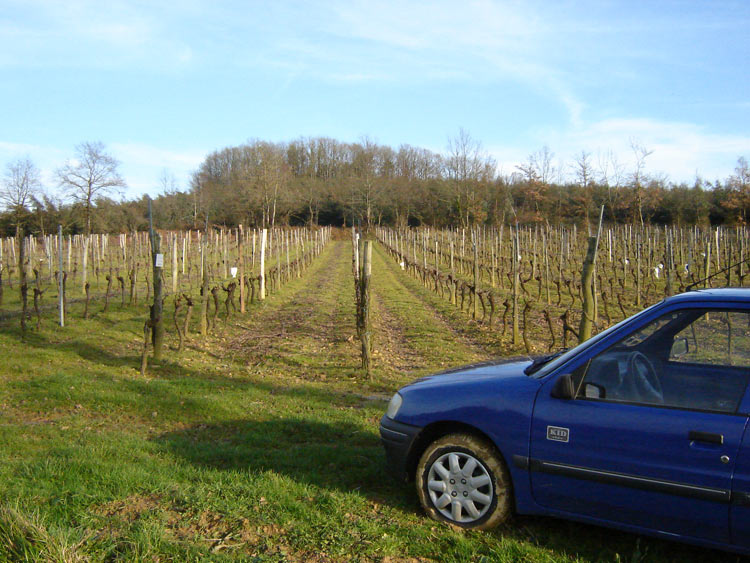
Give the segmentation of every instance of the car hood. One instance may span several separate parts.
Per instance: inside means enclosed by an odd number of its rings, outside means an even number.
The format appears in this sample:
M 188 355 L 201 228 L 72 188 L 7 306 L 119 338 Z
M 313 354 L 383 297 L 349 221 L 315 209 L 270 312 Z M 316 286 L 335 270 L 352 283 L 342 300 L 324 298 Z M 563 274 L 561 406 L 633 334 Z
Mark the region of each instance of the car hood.
M 501 431 L 492 427 L 500 421 L 517 420 L 512 424 L 519 424 L 525 428 L 530 415 L 534 397 L 541 384 L 539 380 L 525 375 L 524 368 L 531 364 L 531 360 L 525 357 L 492 361 L 460 367 L 422 378 L 400 389 L 399 393 L 402 397 L 402 404 L 394 420 L 415 426 L 422 426 L 441 421 L 458 421 L 480 429 L 490 435 Z
M 518 377 L 527 378 L 523 370 L 531 363 L 531 359 L 525 356 L 512 358 L 498 359 L 452 368 L 421 378 L 407 385 L 404 389 L 415 387 L 438 386 L 458 384 L 488 379 L 497 380 Z

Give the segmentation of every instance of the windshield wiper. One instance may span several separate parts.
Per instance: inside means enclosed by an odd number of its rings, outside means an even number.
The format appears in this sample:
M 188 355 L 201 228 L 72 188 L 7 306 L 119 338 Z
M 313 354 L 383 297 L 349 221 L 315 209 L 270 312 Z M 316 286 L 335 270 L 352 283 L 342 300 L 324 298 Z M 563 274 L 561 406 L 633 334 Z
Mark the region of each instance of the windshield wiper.
M 531 375 L 538 371 L 544 365 L 563 354 L 568 349 L 563 349 L 559 351 L 551 354 L 538 357 L 534 359 L 531 364 L 524 369 L 524 373 L 527 375 Z

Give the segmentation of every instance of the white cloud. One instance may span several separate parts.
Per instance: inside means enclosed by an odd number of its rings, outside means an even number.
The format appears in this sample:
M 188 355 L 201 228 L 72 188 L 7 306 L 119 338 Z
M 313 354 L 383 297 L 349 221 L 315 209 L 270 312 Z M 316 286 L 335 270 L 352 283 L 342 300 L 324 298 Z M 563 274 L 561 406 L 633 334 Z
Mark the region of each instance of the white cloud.
M 11 2 L 12 9 L 0 22 L 0 65 L 28 68 L 54 66 L 81 68 L 117 68 L 138 63 L 139 68 L 171 68 L 175 65 L 183 65 L 192 60 L 192 49 L 165 25 L 166 18 L 158 10 L 125 1 L 101 2 L 89 0 L 70 0 L 66 2 L 52 2 L 36 0 L 24 0 L 24 2 Z
M 707 180 L 724 179 L 733 172 L 738 157 L 750 155 L 750 135 L 723 134 L 711 133 L 692 123 L 666 121 L 644 118 L 617 118 L 603 120 L 586 125 L 561 131 L 538 132 L 533 145 L 524 147 L 492 146 L 488 150 L 502 165 L 502 172 L 508 174 L 515 171 L 515 166 L 526 161 L 529 155 L 546 144 L 562 163 L 569 177 L 571 172 L 568 168 L 582 151 L 591 153 L 593 166 L 597 166 L 598 155 L 605 155 L 611 151 L 623 167 L 626 174 L 632 172 L 636 160 L 630 143 L 634 141 L 653 153 L 646 158 L 646 172 L 653 175 L 666 174 L 670 181 L 691 183 L 697 174 Z
M 550 20 L 544 11 L 523 3 L 477 0 L 469 2 L 404 2 L 389 0 L 347 2 L 333 4 L 323 27 L 327 33 L 344 41 L 348 48 L 342 49 L 337 45 L 297 50 L 297 61 L 311 62 L 316 72 L 335 80 L 419 82 L 432 81 L 452 83 L 519 83 L 545 97 L 553 99 L 566 109 L 568 121 L 579 125 L 585 106 L 555 60 L 565 48 L 557 44 L 559 22 Z
M 484 0 L 458 3 L 446 1 L 438 2 L 365 1 L 361 0 L 356 2 L 339 2 L 332 10 L 338 18 L 330 22 L 330 30 L 339 35 L 372 41 L 396 47 L 415 49 L 443 49 L 461 46 L 472 46 L 482 48 L 523 48 L 538 31 L 539 25 L 537 18 L 520 4 L 491 2 Z
M 634 157 L 630 144 L 632 139 L 654 153 L 647 158 L 647 168 L 652 171 L 665 173 L 675 182 L 690 182 L 697 173 L 709 180 L 726 177 L 733 170 L 735 161 L 739 156 L 750 154 L 750 136 L 733 134 L 728 135 L 708 132 L 698 125 L 684 122 L 674 122 L 643 118 L 639 119 L 611 119 L 601 121 L 563 136 L 558 146 L 565 147 L 567 154 L 572 154 L 585 148 L 591 151 L 611 149 L 618 154 L 624 163 L 632 168 Z

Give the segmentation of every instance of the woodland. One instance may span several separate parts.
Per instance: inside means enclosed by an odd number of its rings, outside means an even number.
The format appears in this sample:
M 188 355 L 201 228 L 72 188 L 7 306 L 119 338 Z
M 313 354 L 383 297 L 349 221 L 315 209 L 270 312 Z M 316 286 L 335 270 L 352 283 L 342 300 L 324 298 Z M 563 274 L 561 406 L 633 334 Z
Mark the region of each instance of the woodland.
M 404 144 L 396 149 L 366 139 L 351 144 L 324 137 L 305 138 L 279 143 L 256 140 L 211 152 L 193 173 L 188 186 L 179 186 L 174 176 L 164 169 L 152 192 L 154 225 L 168 230 L 204 228 L 208 224 L 223 228 L 294 226 L 411 226 L 454 227 L 497 226 L 502 224 L 591 225 L 598 220 L 601 206 L 607 224 L 730 226 L 745 225 L 750 217 L 750 168 L 745 157 L 738 157 L 735 169 L 722 179 L 706 180 L 697 175 L 691 184 L 670 182 L 663 174 L 650 172 L 649 159 L 653 151 L 633 141 L 627 166 L 612 153 L 578 153 L 573 162 L 561 163 L 547 146 L 529 155 L 525 162 L 505 170 L 466 132 L 461 130 L 449 143 L 444 154 Z M 36 166 L 29 159 L 7 163 L 0 204 L 0 236 L 14 236 L 17 222 L 24 224 L 27 234 L 44 236 L 61 224 L 66 234 L 135 232 L 147 229 L 148 197 L 115 200 L 116 193 L 126 185 L 118 170 L 118 163 L 101 143 L 83 143 L 76 148 L 76 156 L 55 172 L 56 185 L 43 186 Z M 23 200 L 15 196 L 25 184 Z

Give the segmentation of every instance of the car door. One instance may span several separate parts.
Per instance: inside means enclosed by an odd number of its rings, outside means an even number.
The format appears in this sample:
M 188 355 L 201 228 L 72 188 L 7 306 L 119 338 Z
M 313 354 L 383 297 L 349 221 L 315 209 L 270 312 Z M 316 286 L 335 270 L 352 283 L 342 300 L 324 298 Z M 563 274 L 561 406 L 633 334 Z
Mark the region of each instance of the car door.
M 733 543 L 750 550 L 750 428 L 746 427 L 744 438 L 737 459 L 732 487 L 732 501 L 730 511 L 730 530 Z M 744 411 L 750 411 L 750 392 L 747 392 L 743 403 Z
M 747 386 L 748 370 L 736 365 L 739 357 L 750 357 L 750 347 L 747 342 L 748 310 L 732 311 L 731 323 L 725 322 L 729 313 L 710 308 L 672 309 L 622 335 L 613 337 L 550 376 L 537 397 L 532 423 L 529 465 L 534 500 L 555 511 L 719 542 L 728 542 L 732 475 L 748 418 L 739 407 Z M 575 388 L 575 399 L 554 398 L 555 379 L 570 372 Z

